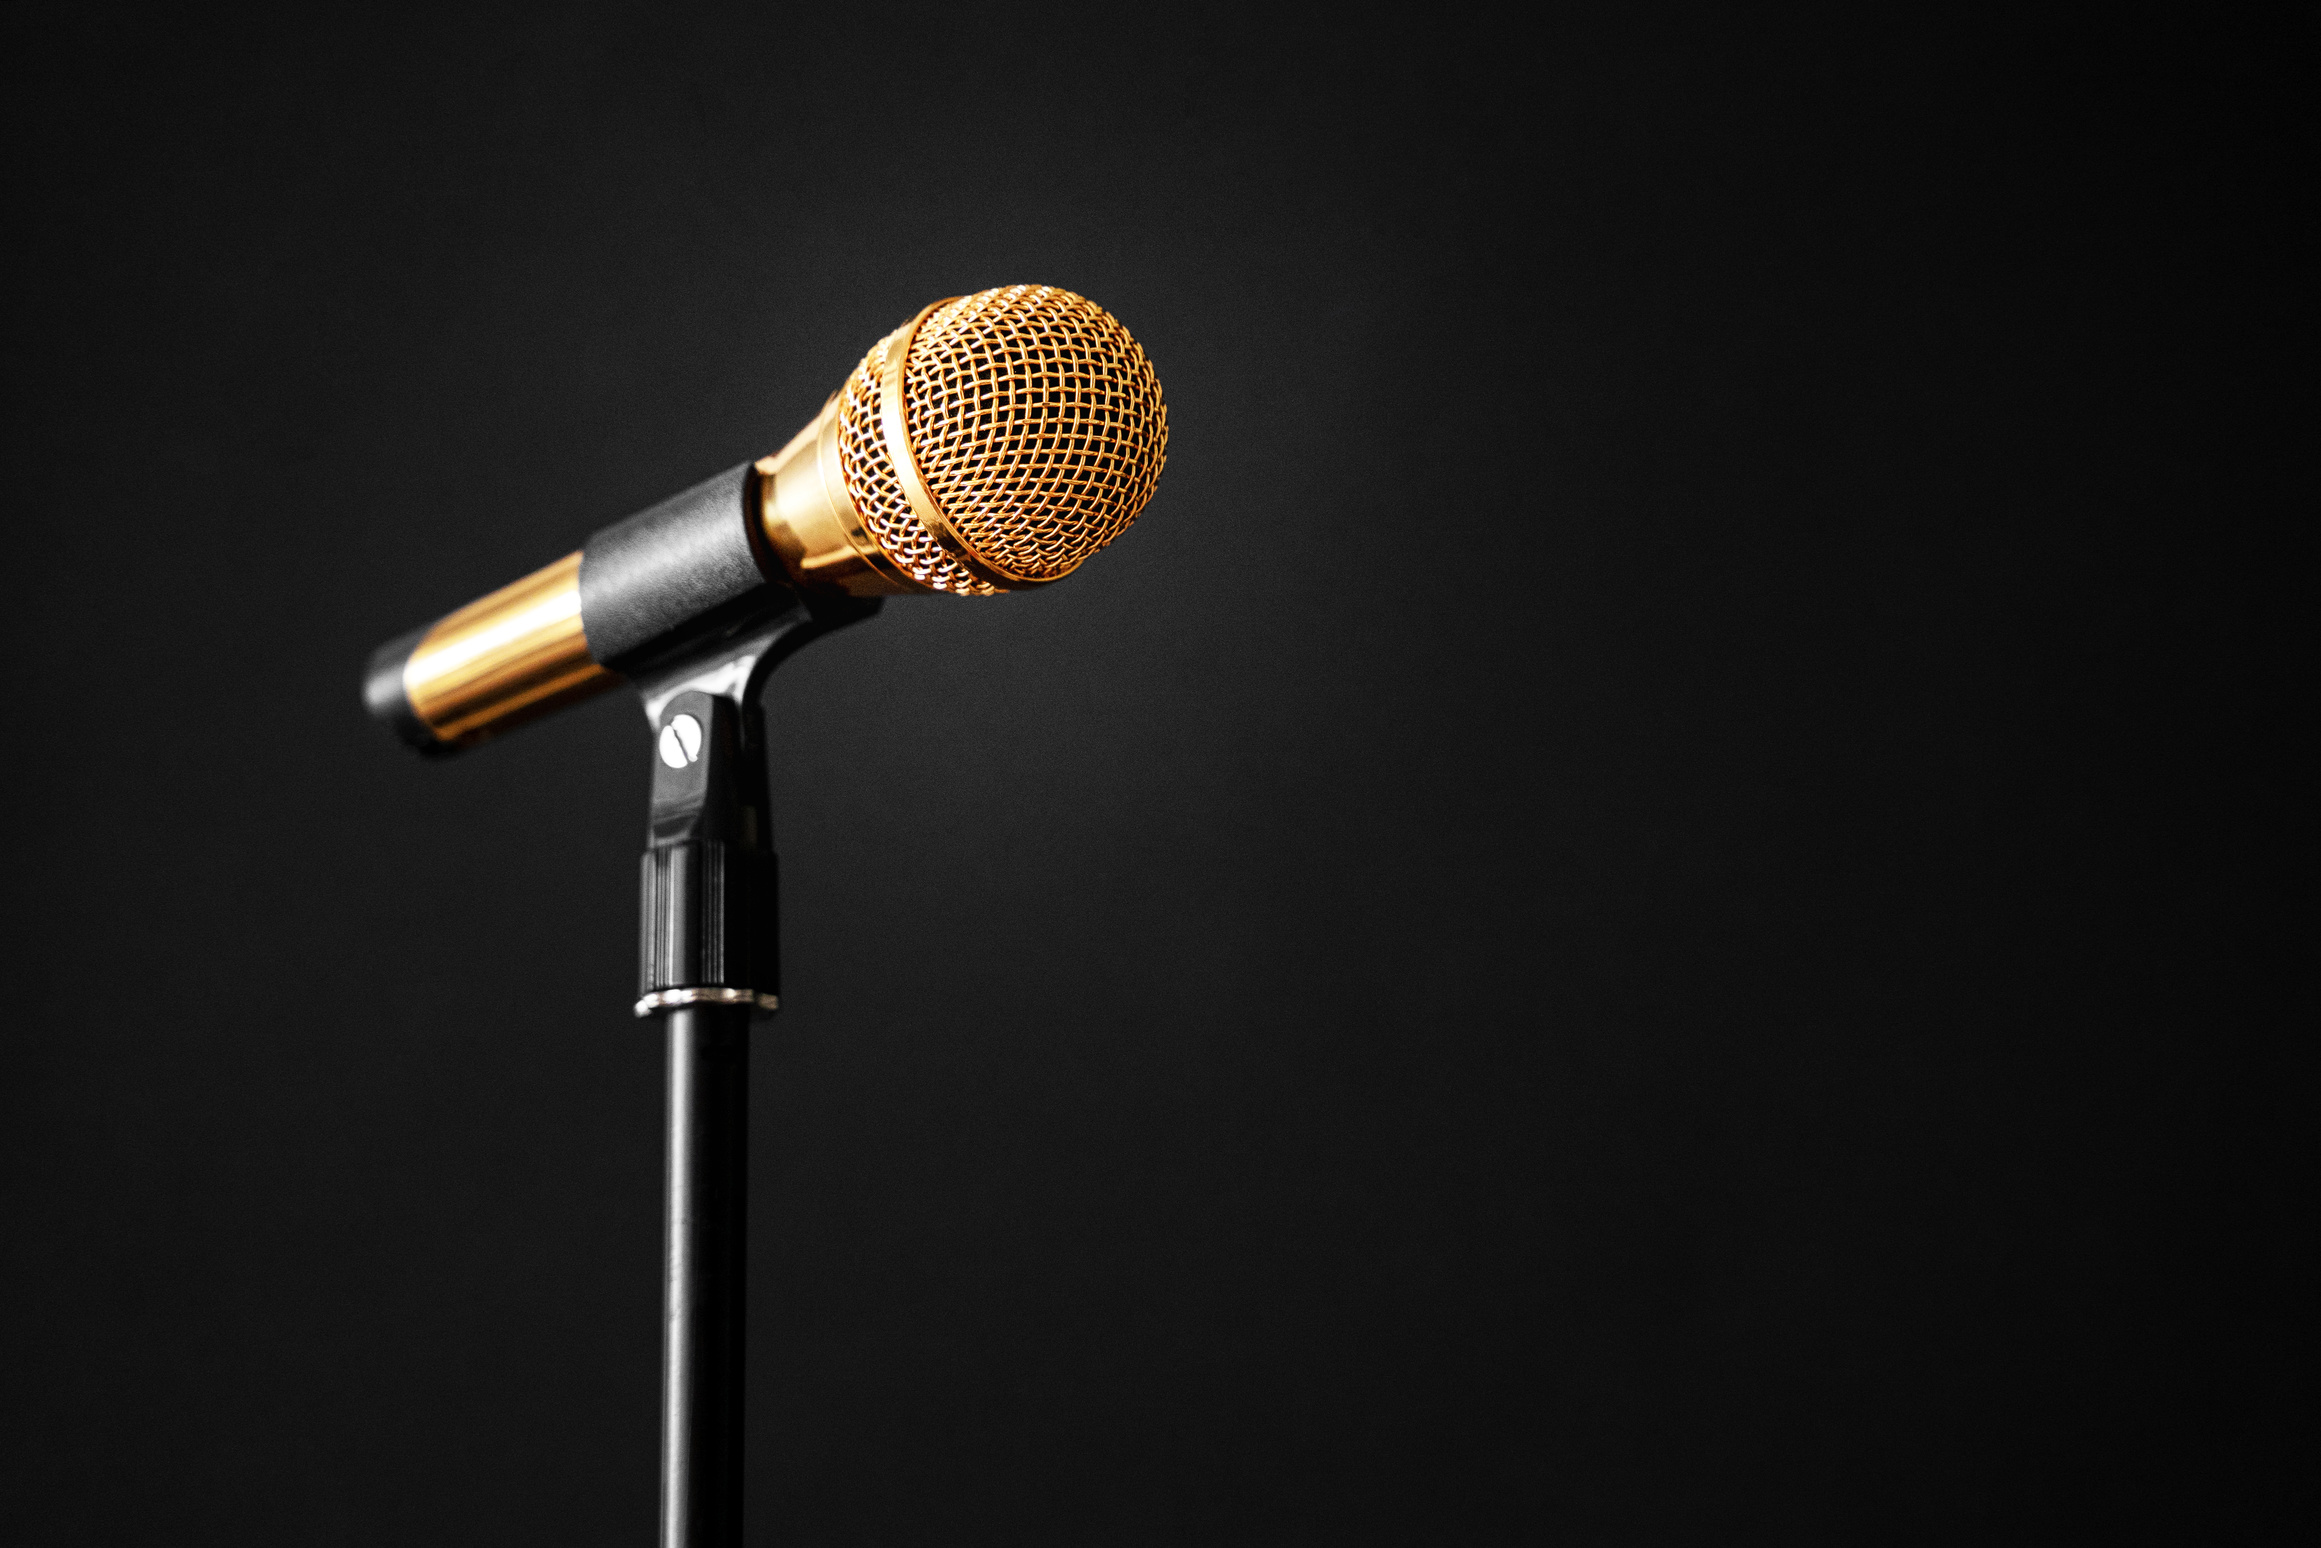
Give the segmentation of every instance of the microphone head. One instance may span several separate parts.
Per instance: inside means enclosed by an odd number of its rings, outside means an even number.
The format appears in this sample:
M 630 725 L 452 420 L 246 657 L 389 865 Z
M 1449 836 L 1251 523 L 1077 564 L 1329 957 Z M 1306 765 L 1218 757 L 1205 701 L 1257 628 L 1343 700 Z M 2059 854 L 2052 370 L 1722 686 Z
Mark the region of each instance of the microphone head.
M 938 302 L 872 348 L 838 394 L 836 449 L 847 496 L 887 561 L 921 587 L 980 596 L 1046 584 L 1065 576 L 1125 531 L 1150 499 L 1165 462 L 1167 421 L 1159 383 L 1141 347 L 1109 312 L 1075 293 L 1046 286 L 1017 285 Z

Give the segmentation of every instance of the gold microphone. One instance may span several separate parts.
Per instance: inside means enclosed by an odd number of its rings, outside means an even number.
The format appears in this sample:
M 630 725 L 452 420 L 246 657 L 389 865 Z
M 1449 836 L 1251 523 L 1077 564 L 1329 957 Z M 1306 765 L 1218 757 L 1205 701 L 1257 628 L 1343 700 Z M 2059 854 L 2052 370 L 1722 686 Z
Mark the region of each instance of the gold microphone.
M 580 551 L 379 648 L 366 675 L 366 704 L 407 742 L 429 752 L 455 751 L 615 684 L 622 674 L 783 601 L 783 588 L 865 597 L 938 592 L 981 597 L 1058 581 L 1124 532 L 1150 499 L 1166 459 L 1167 422 L 1159 384 L 1145 353 L 1115 317 L 1080 295 L 1047 286 L 1016 285 L 933 303 L 872 347 L 819 414 L 782 448 L 592 535 Z

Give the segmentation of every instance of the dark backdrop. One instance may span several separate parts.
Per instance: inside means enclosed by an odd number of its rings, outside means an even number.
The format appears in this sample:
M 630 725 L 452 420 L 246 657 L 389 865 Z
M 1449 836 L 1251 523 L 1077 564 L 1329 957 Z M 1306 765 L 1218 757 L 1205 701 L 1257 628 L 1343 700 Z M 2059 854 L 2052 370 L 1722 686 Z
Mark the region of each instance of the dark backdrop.
M 2280 865 L 2230 828 L 2268 787 L 2220 749 L 2264 685 L 2271 626 L 2199 544 L 2242 508 L 2274 423 L 2214 412 L 2237 380 L 2214 351 L 2258 326 L 2242 274 L 2285 262 L 2243 215 L 2279 189 L 2198 143 L 2247 104 L 2231 68 L 2038 29 L 1542 19 L 1527 37 L 1409 15 L 833 13 L 607 8 L 296 26 L 14 19 L 10 536 L 18 829 L 0 1180 L 7 1235 L 0 1526 L 12 1543 L 645 1543 L 655 1512 L 661 1049 L 628 1012 L 648 740 L 634 703 L 611 697 L 446 766 L 417 763 L 361 716 L 356 679 L 371 644 L 571 550 L 593 528 L 788 438 L 875 337 L 936 296 L 1031 279 L 1093 295 L 1148 347 L 1172 411 L 1169 470 L 1138 528 L 1062 588 L 994 601 L 906 600 L 785 666 L 772 693 L 790 1007 L 756 1042 L 749 1446 L 752 1541 L 808 1543 L 2045 1542 L 2095 1521 L 2239 1541 L 2294 1452 L 2261 1415 L 2288 1382 L 2263 1307 L 2285 1261 L 2286 1071 L 2252 988 L 2278 939 L 2228 917 Z

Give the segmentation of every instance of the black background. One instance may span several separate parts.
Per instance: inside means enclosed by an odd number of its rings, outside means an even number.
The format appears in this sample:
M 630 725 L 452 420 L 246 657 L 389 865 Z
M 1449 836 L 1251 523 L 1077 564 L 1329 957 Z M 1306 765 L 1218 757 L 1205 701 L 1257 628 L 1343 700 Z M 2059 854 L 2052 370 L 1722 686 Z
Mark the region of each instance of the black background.
M 757 1041 L 749 1433 L 753 1542 L 2050 1542 L 2095 1525 L 2243 1541 L 2304 1447 L 2266 1417 L 2289 1387 L 2270 1299 L 2288 1271 L 2291 1074 L 2255 986 L 2290 938 L 2235 913 L 2287 867 L 2236 825 L 2278 793 L 2234 748 L 2286 629 L 2216 556 L 2246 510 L 2278 420 L 2234 409 L 2282 187 L 2211 144 L 2250 112 L 2258 38 L 2196 60 L 2181 38 L 1936 25 L 1540 17 L 1529 35 L 1404 14 L 734 11 L 599 8 L 307 25 L 14 20 L 10 604 L 20 796 L 0 1176 L 7 1235 L 0 1529 L 12 1543 L 645 1543 L 655 1518 L 660 1047 L 628 1014 L 648 738 L 633 702 L 608 698 L 442 767 L 411 760 L 361 715 L 356 679 L 370 645 L 575 548 L 589 530 L 787 439 L 876 337 L 933 297 L 1032 279 L 1094 296 L 1147 346 L 1171 405 L 1170 466 L 1140 525 L 1064 587 L 995 601 L 906 600 L 785 666 L 773 691 L 789 1008 Z

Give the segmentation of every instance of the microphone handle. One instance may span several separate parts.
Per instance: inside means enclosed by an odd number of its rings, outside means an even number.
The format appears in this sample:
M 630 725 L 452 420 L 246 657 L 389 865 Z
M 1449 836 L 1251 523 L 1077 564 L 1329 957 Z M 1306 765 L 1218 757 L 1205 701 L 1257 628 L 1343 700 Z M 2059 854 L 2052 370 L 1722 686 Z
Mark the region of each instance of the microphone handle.
M 372 655 L 365 677 L 366 706 L 406 743 L 429 755 L 454 752 L 613 686 L 621 676 L 789 599 L 786 570 L 768 547 L 756 516 L 760 474 L 755 464 L 742 464 L 592 535 L 582 549 L 457 611 L 388 642 Z

